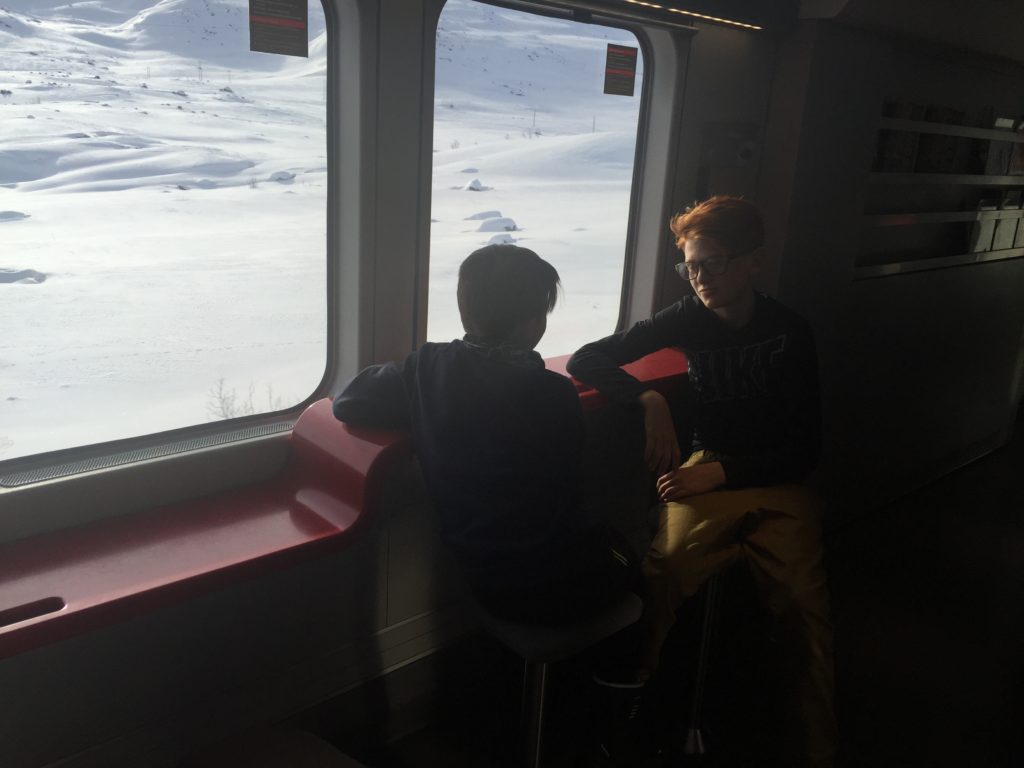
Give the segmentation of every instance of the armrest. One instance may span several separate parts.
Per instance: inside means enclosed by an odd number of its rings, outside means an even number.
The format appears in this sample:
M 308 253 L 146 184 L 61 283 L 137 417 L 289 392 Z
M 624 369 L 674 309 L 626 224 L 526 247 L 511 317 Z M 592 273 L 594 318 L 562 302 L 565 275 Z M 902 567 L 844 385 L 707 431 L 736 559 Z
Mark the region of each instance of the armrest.
M 0 658 L 63 639 L 256 574 L 341 548 L 352 541 L 354 531 L 371 515 L 376 486 L 390 464 L 408 452 L 408 439 L 401 434 L 352 430 L 333 418 L 330 400 L 320 400 L 305 410 L 292 431 L 290 462 L 283 472 L 263 483 L 207 497 L 0 545 Z
M 666 348 L 655 352 L 629 364 L 622 366 L 624 370 L 646 384 L 664 394 L 679 384 L 688 372 L 688 362 L 682 351 L 672 348 Z M 606 406 L 608 402 L 597 390 L 570 376 L 565 368 L 571 355 L 565 355 L 546 359 L 545 362 L 548 369 L 571 378 L 577 389 L 584 410 L 592 410 Z

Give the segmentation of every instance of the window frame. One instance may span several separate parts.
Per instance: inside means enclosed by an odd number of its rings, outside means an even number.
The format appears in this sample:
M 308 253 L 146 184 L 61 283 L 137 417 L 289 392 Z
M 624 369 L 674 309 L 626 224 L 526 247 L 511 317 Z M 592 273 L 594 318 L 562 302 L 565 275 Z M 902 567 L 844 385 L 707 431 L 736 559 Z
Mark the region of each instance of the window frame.
M 358 369 L 359 336 L 366 326 L 360 320 L 359 288 L 344 290 L 360 273 L 359 257 L 367 220 L 363 188 L 367 175 L 358 145 L 375 132 L 364 104 L 368 90 L 362 80 L 374 77 L 373 58 L 378 20 L 372 0 L 321 0 L 327 34 L 326 134 L 327 176 L 324 245 L 327 326 L 323 375 L 311 393 L 299 403 L 282 410 L 243 416 L 115 440 L 65 448 L 0 461 L 0 543 L 144 509 L 170 504 L 261 481 L 281 471 L 288 457 L 288 439 L 294 423 L 307 407 L 329 393 L 343 375 Z M 36 473 L 41 479 L 14 485 L 3 484 L 3 478 Z M 360 110 L 344 110 L 347 103 L 361 103 Z M 345 307 L 353 291 L 357 306 Z
M 639 221 L 668 221 L 670 206 L 668 202 L 675 179 L 676 153 L 671 144 L 677 138 L 689 41 L 698 29 L 688 24 L 643 23 L 633 14 L 615 16 L 595 10 L 589 3 L 568 0 L 546 3 L 542 0 L 472 0 L 481 4 L 521 11 L 547 17 L 611 27 L 627 31 L 635 36 L 644 58 L 644 71 L 635 147 L 619 305 L 614 331 L 619 332 L 638 320 L 650 316 L 656 308 L 658 277 L 665 258 L 666 234 L 645 235 Z M 425 178 L 425 187 L 421 182 L 421 194 L 426 201 L 425 212 L 421 217 L 421 248 L 418 259 L 416 324 L 412 349 L 422 345 L 427 339 L 427 300 L 429 285 L 429 225 L 432 167 L 433 105 L 429 125 L 425 130 L 421 146 L 427 148 L 421 170 Z M 436 30 L 446 0 L 427 0 L 433 4 L 425 33 L 430 36 L 430 57 L 424 57 L 424 103 L 435 104 L 435 84 Z M 637 253 L 645 251 L 656 251 L 660 257 L 650 264 L 637 259 Z M 655 104 L 655 90 L 668 98 L 667 106 Z M 683 65 L 674 72 L 667 62 L 679 60 Z M 648 208 L 657 210 L 656 216 L 641 214 Z M 659 66 L 657 59 L 662 59 L 666 65 Z

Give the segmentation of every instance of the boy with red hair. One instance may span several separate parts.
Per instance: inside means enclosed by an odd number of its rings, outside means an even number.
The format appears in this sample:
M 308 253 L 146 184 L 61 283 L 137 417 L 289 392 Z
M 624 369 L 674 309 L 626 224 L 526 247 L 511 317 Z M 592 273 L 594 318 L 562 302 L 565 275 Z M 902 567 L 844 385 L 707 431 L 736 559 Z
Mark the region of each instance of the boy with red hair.
M 568 370 L 613 401 L 643 407 L 646 433 L 646 461 L 658 477 L 658 532 L 642 564 L 646 586 L 645 611 L 649 640 L 641 677 L 652 673 L 678 607 L 710 576 L 732 562 L 747 561 L 767 605 L 780 624 L 797 668 L 797 705 L 803 730 L 797 763 L 810 766 L 832 766 L 837 732 L 832 707 L 832 638 L 821 541 L 820 503 L 800 482 L 814 468 L 819 452 L 820 413 L 816 355 L 810 326 L 794 312 L 754 288 L 754 279 L 762 267 L 764 227 L 759 209 L 742 198 L 716 196 L 672 218 L 670 225 L 685 259 L 675 266 L 681 277 L 689 281 L 695 293 L 625 331 L 584 346 L 570 360 Z M 688 376 L 694 396 L 693 444 L 684 461 L 665 398 L 619 368 L 665 346 L 682 348 L 689 362 Z

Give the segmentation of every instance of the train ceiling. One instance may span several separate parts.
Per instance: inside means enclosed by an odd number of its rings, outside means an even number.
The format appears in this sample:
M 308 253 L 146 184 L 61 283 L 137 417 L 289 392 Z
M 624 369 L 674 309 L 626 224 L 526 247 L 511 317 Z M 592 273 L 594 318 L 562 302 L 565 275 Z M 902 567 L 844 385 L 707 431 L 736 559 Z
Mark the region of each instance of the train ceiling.
M 753 31 L 769 30 L 791 25 L 797 21 L 800 4 L 798 0 L 526 0 L 533 4 L 570 9 L 578 12 L 591 13 L 609 18 L 625 18 L 674 26 L 692 26 L 696 23 L 706 23 Z M 516 4 L 514 0 L 510 3 L 497 0 L 499 4 Z
M 828 19 L 974 52 L 1024 64 L 1024 3 L 1019 0 L 867 0 L 803 0 L 800 5 L 800 17 L 808 19 Z

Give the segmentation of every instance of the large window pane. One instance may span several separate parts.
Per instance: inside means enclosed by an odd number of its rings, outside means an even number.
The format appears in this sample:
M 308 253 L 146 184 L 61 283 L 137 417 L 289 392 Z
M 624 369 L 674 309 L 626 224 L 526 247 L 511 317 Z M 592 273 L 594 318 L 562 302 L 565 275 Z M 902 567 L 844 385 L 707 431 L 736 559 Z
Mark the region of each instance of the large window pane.
M 326 357 L 326 109 L 324 12 L 319 2 L 309 2 L 309 59 L 249 52 L 248 5 L 244 0 L 113 0 L 101 3 L 69 3 L 52 0 L 5 0 L 0 11 L 0 350 L 0 460 L 284 408 L 306 399 L 322 378 Z
M 441 14 L 437 38 L 428 338 L 445 341 L 462 335 L 455 295 L 458 265 L 467 254 L 489 242 L 508 241 L 533 249 L 559 269 L 565 291 L 564 300 L 550 319 L 548 331 L 537 350 L 546 356 L 570 352 L 579 345 L 614 330 L 619 311 L 643 68 L 640 56 L 634 97 L 603 93 L 608 43 L 639 48 L 636 38 L 627 31 L 545 17 L 465 0 L 449 0 Z

